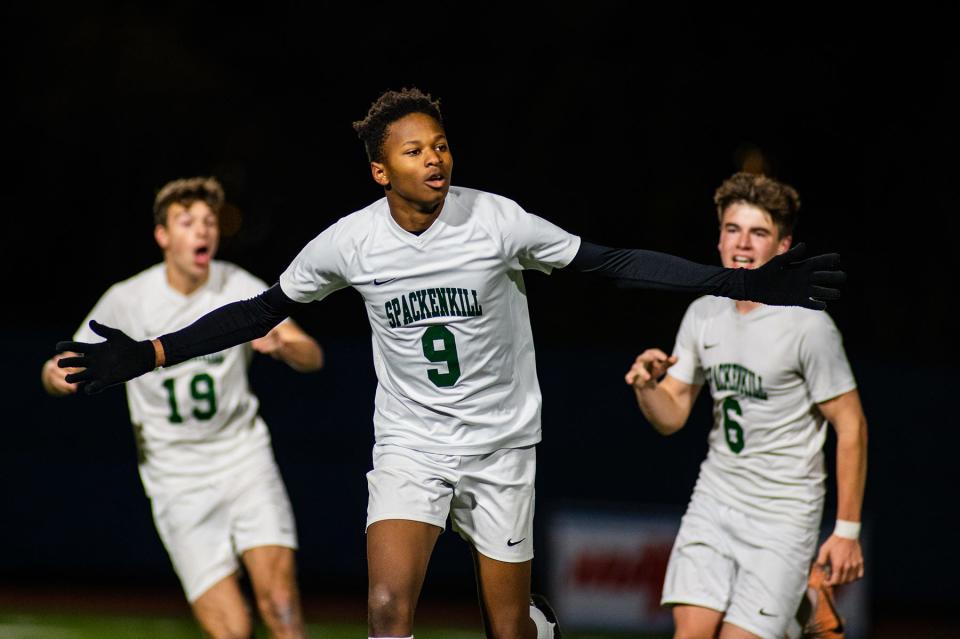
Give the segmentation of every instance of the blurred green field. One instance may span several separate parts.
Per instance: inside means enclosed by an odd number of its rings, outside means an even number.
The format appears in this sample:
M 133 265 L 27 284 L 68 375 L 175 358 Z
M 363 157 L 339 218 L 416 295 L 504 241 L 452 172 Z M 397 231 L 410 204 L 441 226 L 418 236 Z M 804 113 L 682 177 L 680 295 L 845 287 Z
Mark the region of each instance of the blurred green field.
M 0 638 L 11 639 L 201 639 L 202 635 L 192 619 L 183 617 L 159 617 L 85 614 L 29 614 L 0 612 Z M 307 625 L 312 639 L 361 639 L 367 636 L 365 626 L 344 624 L 322 624 L 312 623 Z M 446 628 L 417 627 L 417 639 L 483 639 L 483 632 L 460 629 Z M 565 637 L 572 639 L 624 639 L 628 635 L 610 634 L 565 633 Z M 661 639 L 657 636 L 645 636 L 629 635 L 635 639 Z M 257 633 L 257 637 L 267 637 L 262 630 Z

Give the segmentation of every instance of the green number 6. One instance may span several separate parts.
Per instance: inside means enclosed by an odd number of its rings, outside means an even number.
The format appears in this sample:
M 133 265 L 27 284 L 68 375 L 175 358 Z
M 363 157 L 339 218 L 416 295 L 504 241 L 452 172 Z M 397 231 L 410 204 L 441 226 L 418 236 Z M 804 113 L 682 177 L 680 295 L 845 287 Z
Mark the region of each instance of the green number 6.
M 736 414 L 737 418 L 742 416 L 742 410 L 738 402 L 730 396 L 724 400 L 721 408 L 723 415 L 723 424 L 726 441 L 732 452 L 739 454 L 742 450 L 744 446 L 744 434 L 742 426 L 738 422 L 731 414 Z
M 439 369 L 432 368 L 427 371 L 428 377 L 433 384 L 442 388 L 453 386 L 460 377 L 461 372 L 454 334 L 444 325 L 434 325 L 427 328 L 422 337 L 421 341 L 424 355 L 429 362 L 436 363 L 446 363 L 448 372 L 443 372 Z M 437 343 L 442 343 L 442 347 L 438 350 Z

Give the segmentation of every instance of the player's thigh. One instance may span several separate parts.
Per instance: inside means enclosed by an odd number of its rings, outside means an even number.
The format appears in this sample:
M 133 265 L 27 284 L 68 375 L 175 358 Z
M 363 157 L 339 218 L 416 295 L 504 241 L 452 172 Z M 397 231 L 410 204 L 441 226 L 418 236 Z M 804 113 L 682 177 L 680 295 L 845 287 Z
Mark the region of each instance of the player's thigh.
M 297 591 L 296 580 L 295 553 L 291 548 L 280 546 L 259 546 L 246 550 L 241 556 L 254 589 L 258 596 L 274 593 L 294 595 Z
M 374 603 L 397 602 L 404 606 L 414 606 L 419 594 L 433 549 L 442 529 L 432 524 L 404 519 L 380 519 L 367 528 L 367 554 L 370 597 Z
M 515 564 L 530 561 L 534 555 L 533 538 L 533 521 L 535 501 L 536 449 L 531 446 L 522 448 L 501 449 L 489 454 L 464 457 L 451 505 L 450 514 L 453 527 L 483 556 L 497 561 Z
M 271 456 L 237 474 L 231 482 L 230 510 L 231 516 L 231 535 L 237 552 L 244 555 L 249 549 L 276 546 L 296 550 L 298 544 L 292 507 L 278 468 Z
M 714 639 L 717 635 L 722 623 L 724 612 L 699 606 L 680 604 L 672 606 L 672 611 L 675 627 L 675 639 Z
M 228 637 L 248 637 L 253 632 L 249 610 L 239 585 L 237 575 L 232 574 L 216 582 L 203 592 L 191 605 L 194 614 L 205 633 L 213 638 Z
M 807 586 L 809 562 L 816 546 L 817 534 L 815 527 L 804 527 L 791 523 L 761 521 L 751 518 L 736 527 L 739 533 L 733 545 L 738 567 L 737 576 L 725 622 L 758 636 L 781 639 L 788 632 Z
M 161 492 L 152 496 L 151 501 L 155 525 L 189 601 L 194 602 L 215 584 L 236 572 L 239 567 L 231 540 L 229 499 L 219 483 L 198 481 L 194 486 L 173 491 Z
M 764 639 L 763 635 L 758 635 L 729 622 L 725 622 L 722 627 L 719 637 L 719 639 Z M 777 637 L 773 639 L 782 639 L 782 635 Z
M 721 520 L 722 514 L 715 502 L 695 494 L 684 516 L 669 558 L 662 594 L 661 603 L 665 605 L 685 606 L 712 611 L 721 615 L 716 620 L 715 629 L 719 628 L 719 622 L 730 601 L 736 574 L 736 565 L 729 548 L 729 539 Z M 683 614 L 696 614 L 696 609 Z

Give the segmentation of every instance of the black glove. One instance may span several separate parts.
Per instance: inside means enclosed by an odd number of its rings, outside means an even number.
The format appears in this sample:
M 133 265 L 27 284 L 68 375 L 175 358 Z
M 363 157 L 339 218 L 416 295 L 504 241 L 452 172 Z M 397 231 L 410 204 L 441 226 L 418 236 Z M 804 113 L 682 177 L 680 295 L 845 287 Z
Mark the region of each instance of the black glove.
M 156 368 L 156 353 L 150 340 L 136 342 L 120 330 L 103 325 L 92 319 L 89 324 L 94 333 L 105 338 L 106 342 L 88 343 L 69 341 L 57 342 L 56 352 L 73 351 L 80 355 L 62 358 L 57 362 L 60 368 L 78 367 L 85 370 L 65 376 L 68 383 L 78 383 L 87 394 L 95 394 L 111 386 L 122 383 L 139 376 Z
M 847 275 L 840 270 L 839 255 L 834 253 L 815 256 L 805 260 L 801 259 L 806 251 L 804 243 L 800 243 L 782 255 L 775 256 L 758 269 L 744 270 L 744 284 L 745 296 L 747 300 L 773 305 L 788 306 L 800 306 L 816 310 L 825 310 L 827 301 L 840 299 L 840 291 L 837 287 L 845 281 Z

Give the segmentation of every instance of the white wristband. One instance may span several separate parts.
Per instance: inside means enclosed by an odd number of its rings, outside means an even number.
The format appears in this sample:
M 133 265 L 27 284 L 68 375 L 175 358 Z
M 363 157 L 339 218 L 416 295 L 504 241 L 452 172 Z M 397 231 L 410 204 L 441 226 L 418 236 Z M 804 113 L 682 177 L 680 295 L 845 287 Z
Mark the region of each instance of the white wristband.
M 839 537 L 848 539 L 857 540 L 859 537 L 861 526 L 861 522 L 856 522 L 837 519 L 835 529 L 833 534 Z

